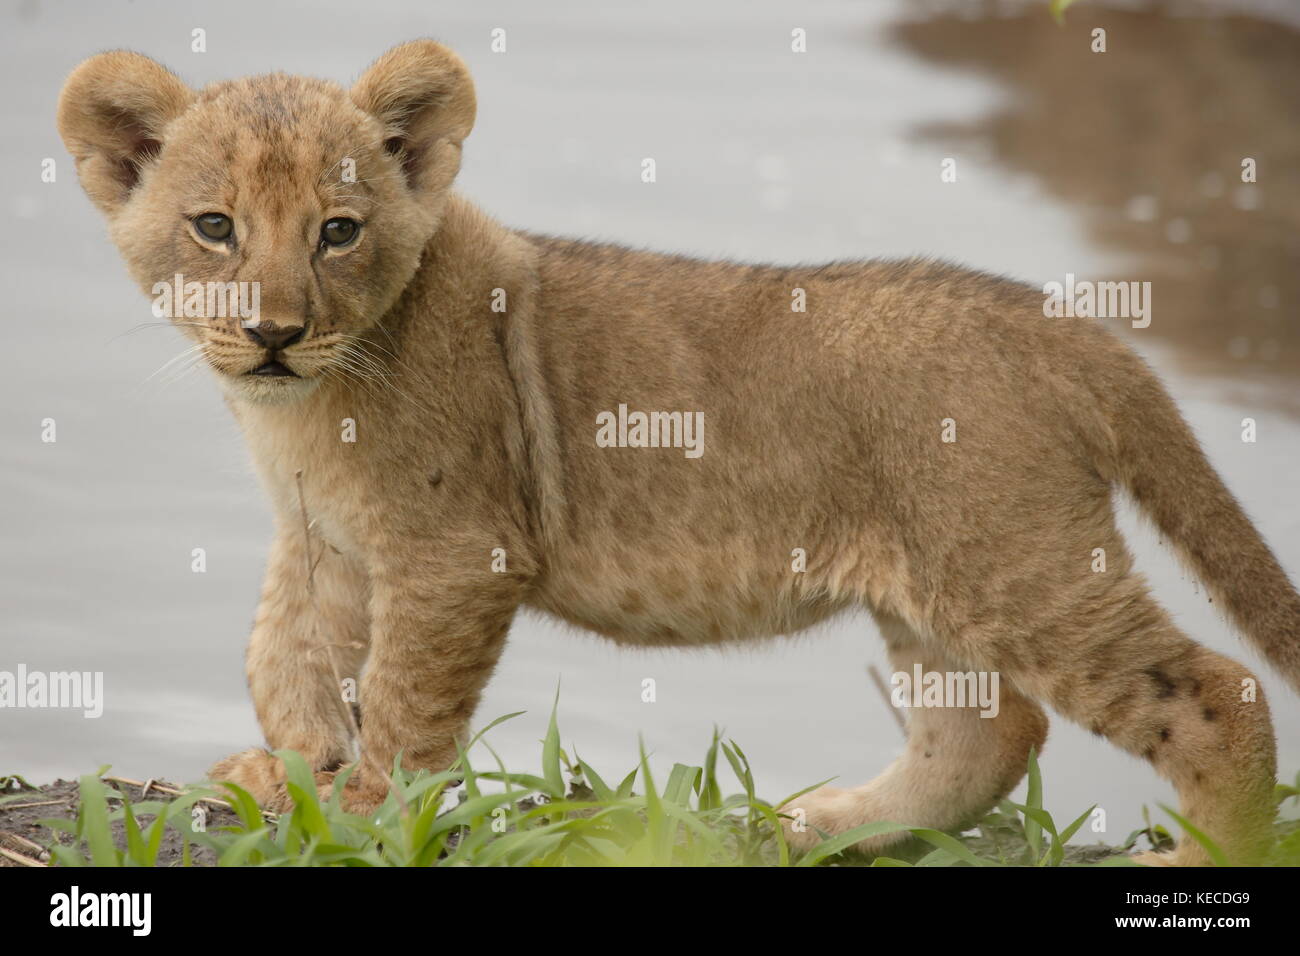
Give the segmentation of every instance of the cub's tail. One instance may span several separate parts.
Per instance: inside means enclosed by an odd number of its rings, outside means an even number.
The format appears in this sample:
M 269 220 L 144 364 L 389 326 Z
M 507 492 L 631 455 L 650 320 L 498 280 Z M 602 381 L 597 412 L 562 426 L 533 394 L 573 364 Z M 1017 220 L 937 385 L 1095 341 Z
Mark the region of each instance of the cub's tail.
M 1192 432 L 1159 380 L 1136 355 L 1122 348 L 1131 371 L 1103 401 L 1107 406 L 1115 445 L 1114 475 L 1176 549 L 1245 637 L 1300 693 L 1300 596 L 1255 527 L 1209 463 Z

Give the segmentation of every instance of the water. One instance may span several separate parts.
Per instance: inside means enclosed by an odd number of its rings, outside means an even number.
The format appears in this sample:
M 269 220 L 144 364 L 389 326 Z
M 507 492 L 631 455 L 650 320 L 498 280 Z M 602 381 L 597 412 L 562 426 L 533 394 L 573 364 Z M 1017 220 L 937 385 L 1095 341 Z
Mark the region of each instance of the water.
M 9 315 L 0 368 L 0 668 L 104 671 L 107 704 L 97 721 L 66 711 L 4 711 L 0 717 L 0 772 L 20 771 L 34 782 L 91 771 L 107 762 L 126 776 L 196 779 L 213 759 L 261 741 L 243 681 L 242 658 L 270 533 L 270 516 L 217 387 L 198 373 L 173 383 L 149 376 L 184 347 L 170 329 L 121 333 L 151 318 L 75 179 L 52 123 L 61 80 L 83 55 L 123 45 L 160 58 L 192 83 L 278 68 L 350 81 L 372 58 L 399 40 L 433 34 L 466 57 L 478 83 L 479 123 L 468 144 L 459 188 L 512 226 L 703 255 L 783 262 L 927 253 L 1039 283 L 1068 273 L 1143 278 L 1144 252 L 1099 234 L 1097 212 L 983 127 L 1016 103 L 1015 83 L 918 47 L 938 33 L 895 42 L 889 29 L 916 6 L 890 3 L 663 2 L 651 5 L 471 4 L 314 4 L 308 17 L 290 7 L 236 2 L 192 12 L 183 4 L 106 2 L 75 12 L 27 1 L 0 12 L 7 49 L 0 66 L 6 119 L 0 150 L 0 205 L 9 214 L 0 241 Z M 833 775 L 852 785 L 867 780 L 897 754 L 902 737 L 865 670 L 887 665 L 871 621 L 854 616 L 789 640 L 731 652 L 628 651 L 531 615 L 518 620 L 477 722 L 524 709 L 489 739 L 509 766 L 533 768 L 557 683 L 565 738 L 608 779 L 632 768 L 640 733 L 657 767 L 701 758 L 714 723 L 740 742 L 754 763 L 761 792 L 772 799 Z M 1198 346 L 1155 334 L 1132 337 L 1170 384 L 1215 464 L 1295 576 L 1300 576 L 1300 427 L 1285 335 L 1280 375 L 1250 365 L 1190 367 Z M 1119 839 L 1138 824 L 1140 804 L 1172 801 L 1172 792 L 1142 763 L 1058 720 L 1043 759 L 1048 809 L 1069 819 L 1094 802 L 1109 811 L 1107 838 Z M 1255 664 L 1152 536 L 1125 513 L 1137 559 L 1182 627 L 1207 644 Z M 1268 673 L 1284 773 L 1300 770 L 1300 701 Z M 642 156 L 657 158 L 658 183 L 646 187 L 637 176 Z M 939 184 L 940 159 L 959 157 L 958 183 Z M 491 28 L 507 28 L 508 53 L 488 52 Z M 790 29 L 808 29 L 808 54 L 790 53 Z M 1240 420 L 1258 419 L 1259 443 L 1240 442 Z M 189 52 L 192 28 L 206 28 L 208 53 Z M 41 419 L 57 419 L 58 443 L 40 442 Z M 42 158 L 57 158 L 57 183 L 39 181 Z M 191 549 L 206 549 L 207 573 L 191 573 Z M 1295 315 L 1289 285 L 1279 279 L 1283 314 Z M 641 701 L 643 679 L 657 681 L 656 702 Z M 1154 328 L 1180 322 L 1157 309 Z

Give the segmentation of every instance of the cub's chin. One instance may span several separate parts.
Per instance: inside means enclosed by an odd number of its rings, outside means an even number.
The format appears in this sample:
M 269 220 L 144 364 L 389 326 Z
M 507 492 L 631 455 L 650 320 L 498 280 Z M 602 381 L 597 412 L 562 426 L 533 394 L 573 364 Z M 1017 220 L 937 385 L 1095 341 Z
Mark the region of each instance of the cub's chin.
M 294 376 L 263 376 L 247 374 L 233 375 L 217 372 L 217 377 L 223 390 L 230 398 L 252 405 L 286 405 L 300 401 L 310 395 L 319 387 L 320 377 L 305 378 Z

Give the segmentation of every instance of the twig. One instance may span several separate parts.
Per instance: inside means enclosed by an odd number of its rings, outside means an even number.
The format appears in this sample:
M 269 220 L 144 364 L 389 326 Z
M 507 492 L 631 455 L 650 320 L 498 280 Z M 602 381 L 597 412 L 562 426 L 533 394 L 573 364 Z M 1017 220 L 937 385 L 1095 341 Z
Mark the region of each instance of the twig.
M 47 868 L 48 864 L 0 847 L 0 855 L 17 863 L 28 867 Z
M 35 850 L 38 854 L 48 854 L 47 848 L 16 833 L 8 831 L 0 831 L 0 840 L 7 840 L 28 849 Z
M 318 641 L 317 624 L 320 617 L 316 599 L 314 579 L 316 568 L 325 551 L 325 544 L 316 558 L 312 557 L 311 522 L 306 508 L 303 478 L 303 472 L 300 468 L 295 474 L 300 510 L 303 524 L 307 579 L 306 585 L 312 612 L 311 637 L 317 647 L 326 650 L 335 684 L 335 695 L 342 706 L 353 737 L 357 742 L 359 761 L 377 773 L 387 784 L 401 808 L 404 815 L 409 814 L 409 808 L 403 794 L 389 773 L 365 751 L 353 707 L 338 693 L 342 685 L 342 678 L 335 651 L 338 644 Z
M 907 734 L 906 724 L 898 709 L 893 706 L 888 689 L 880 673 L 874 664 L 869 664 L 867 670 L 872 680 L 885 702 L 888 709 L 906 738 Z
M 172 797 L 178 797 L 184 795 L 186 791 L 152 780 L 145 782 L 114 776 L 104 776 L 102 780 L 113 783 L 119 783 L 140 788 L 142 799 L 149 789 Z M 213 797 L 201 797 L 195 802 L 203 803 L 234 811 L 233 805 L 224 799 Z M 259 808 L 263 818 L 269 822 L 277 821 L 279 815 L 273 811 Z
M 14 804 L 6 804 L 0 807 L 0 812 L 21 809 L 65 803 L 66 801 L 62 799 L 51 800 Z
M 322 643 L 308 649 L 307 654 L 315 654 L 335 648 L 363 649 L 365 646 L 362 642 L 355 641 L 346 642 Z

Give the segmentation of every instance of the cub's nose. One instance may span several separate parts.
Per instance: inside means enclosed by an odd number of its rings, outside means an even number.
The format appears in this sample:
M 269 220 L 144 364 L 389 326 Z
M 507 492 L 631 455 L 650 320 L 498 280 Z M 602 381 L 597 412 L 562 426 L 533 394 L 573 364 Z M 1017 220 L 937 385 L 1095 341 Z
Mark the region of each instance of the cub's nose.
M 244 326 L 244 332 L 255 343 L 271 351 L 281 350 L 299 342 L 305 335 L 305 326 L 279 326 L 268 323 L 260 323 L 255 326 Z

